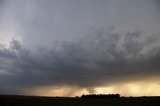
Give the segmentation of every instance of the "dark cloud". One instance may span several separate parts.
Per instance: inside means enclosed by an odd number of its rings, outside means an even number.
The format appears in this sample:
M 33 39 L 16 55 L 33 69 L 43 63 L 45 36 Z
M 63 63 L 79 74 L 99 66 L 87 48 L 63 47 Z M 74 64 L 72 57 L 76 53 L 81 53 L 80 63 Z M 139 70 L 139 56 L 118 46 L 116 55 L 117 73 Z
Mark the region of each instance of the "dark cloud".
M 160 40 L 159 35 L 154 34 L 148 35 L 142 31 L 124 32 L 117 32 L 112 28 L 101 28 L 94 31 L 86 36 L 76 40 L 72 41 L 68 41 L 58 42 L 56 47 L 50 48 L 46 48 L 40 47 L 35 50 L 26 49 L 19 41 L 13 38 L 8 48 L 1 45 L 0 48 L 0 85 L 4 87 L 0 87 L 0 92 L 8 93 L 9 91 L 4 89 L 7 88 L 13 90 L 17 93 L 16 89 L 28 87 L 45 86 L 51 85 L 55 86 L 60 85 L 70 85 L 88 88 L 88 91 L 93 92 L 95 90 L 91 87 L 111 84 L 117 82 L 131 80 L 135 80 L 138 78 L 152 77 L 152 76 L 160 74 L 160 51 L 159 42 Z

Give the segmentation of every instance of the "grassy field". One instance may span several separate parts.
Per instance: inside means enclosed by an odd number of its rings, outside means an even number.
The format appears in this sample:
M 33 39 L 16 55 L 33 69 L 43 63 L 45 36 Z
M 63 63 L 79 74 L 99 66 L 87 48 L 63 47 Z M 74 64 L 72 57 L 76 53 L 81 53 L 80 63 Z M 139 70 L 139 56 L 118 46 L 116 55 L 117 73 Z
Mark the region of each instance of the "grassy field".
M 74 98 L 52 97 L 41 97 L 17 96 L 0 96 L 0 106 L 160 106 L 160 97 L 130 97 L 112 98 L 104 98 L 98 99 L 92 98 L 88 99 L 80 98 Z

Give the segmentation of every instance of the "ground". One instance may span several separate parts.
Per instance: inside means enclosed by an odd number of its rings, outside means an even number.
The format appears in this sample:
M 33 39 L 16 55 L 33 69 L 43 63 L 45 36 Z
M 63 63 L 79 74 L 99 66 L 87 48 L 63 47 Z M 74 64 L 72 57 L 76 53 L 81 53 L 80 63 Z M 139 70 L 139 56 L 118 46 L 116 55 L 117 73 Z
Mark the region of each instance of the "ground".
M 129 97 L 111 98 L 102 98 L 98 99 L 94 98 L 78 98 L 60 97 L 41 97 L 23 96 L 0 96 L 0 106 L 160 106 L 160 97 Z

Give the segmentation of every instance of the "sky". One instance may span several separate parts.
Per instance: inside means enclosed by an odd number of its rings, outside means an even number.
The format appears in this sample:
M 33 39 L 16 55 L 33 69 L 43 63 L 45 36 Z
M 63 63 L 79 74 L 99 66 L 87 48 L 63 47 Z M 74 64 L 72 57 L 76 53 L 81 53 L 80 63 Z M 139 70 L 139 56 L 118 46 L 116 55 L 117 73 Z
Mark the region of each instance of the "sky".
M 72 96 L 84 94 L 101 93 L 119 93 L 124 96 L 160 96 L 160 14 L 160 0 L 0 0 L 0 94 L 21 95 L 57 96 Z

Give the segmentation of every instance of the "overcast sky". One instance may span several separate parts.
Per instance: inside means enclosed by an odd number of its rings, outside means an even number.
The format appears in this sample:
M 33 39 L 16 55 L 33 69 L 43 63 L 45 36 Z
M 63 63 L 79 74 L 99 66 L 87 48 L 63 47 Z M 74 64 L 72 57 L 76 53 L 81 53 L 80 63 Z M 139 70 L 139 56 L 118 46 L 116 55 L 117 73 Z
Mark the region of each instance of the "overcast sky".
M 58 90 L 62 90 L 58 87 L 64 87 L 64 90 L 69 89 L 67 94 L 62 93 L 58 95 L 57 91 L 43 95 L 54 95 L 71 96 L 75 95 L 77 91 L 82 91 L 83 88 L 89 93 L 95 93 L 98 87 L 114 87 L 116 88 L 119 83 L 125 84 L 130 82 L 143 81 L 146 79 L 151 83 L 156 82 L 156 87 L 160 87 L 159 77 L 160 73 L 160 0 L 0 0 L 0 94 L 34 94 L 33 89 L 38 92 L 38 89 L 49 92 L 55 89 Z M 131 93 L 125 92 L 124 95 L 132 95 Z M 156 91 L 156 94 L 160 95 L 160 91 Z M 155 92 L 150 92 L 150 95 L 155 94 Z M 123 93 L 122 91 L 116 90 L 118 92 Z M 145 93 L 141 95 L 149 95 Z M 153 80 L 149 80 L 150 77 Z M 119 85 L 118 87 L 123 87 Z

